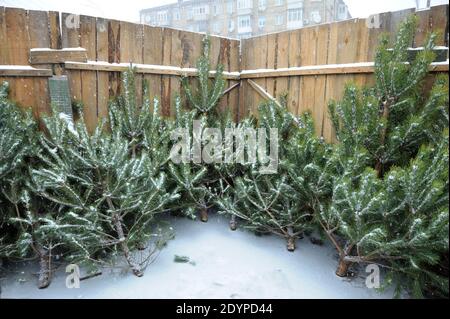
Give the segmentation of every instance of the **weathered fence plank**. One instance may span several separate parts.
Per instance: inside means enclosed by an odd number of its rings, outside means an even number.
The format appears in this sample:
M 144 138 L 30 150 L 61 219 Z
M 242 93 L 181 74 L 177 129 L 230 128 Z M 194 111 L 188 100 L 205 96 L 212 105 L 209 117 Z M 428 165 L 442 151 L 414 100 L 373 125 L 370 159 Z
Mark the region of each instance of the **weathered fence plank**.
M 109 90 L 109 74 L 106 72 L 96 71 L 97 81 L 97 114 L 98 118 L 106 118 L 108 114 Z M 108 20 L 101 18 L 97 18 L 96 23 L 96 61 L 108 61 L 108 56 L 109 52 L 108 45 Z
M 143 64 L 149 64 L 162 65 L 162 32 L 161 28 L 152 27 L 144 25 L 143 32 Z M 145 74 L 144 79 L 148 82 L 150 99 L 152 102 L 156 97 L 161 100 L 162 79 L 161 75 L 149 75 Z
M 92 132 L 95 128 L 98 122 L 97 107 L 97 76 L 96 72 L 90 71 L 81 71 L 81 99 L 84 104 L 84 117 L 88 131 Z M 93 17 L 81 15 L 80 18 L 80 46 L 86 49 L 88 60 L 96 60 L 96 19 Z

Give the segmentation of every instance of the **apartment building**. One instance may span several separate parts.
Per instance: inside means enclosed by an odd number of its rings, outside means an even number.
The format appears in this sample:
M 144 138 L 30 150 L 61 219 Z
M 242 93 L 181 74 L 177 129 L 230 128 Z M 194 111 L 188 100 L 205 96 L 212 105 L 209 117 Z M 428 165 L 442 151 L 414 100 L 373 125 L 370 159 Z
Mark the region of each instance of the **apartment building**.
M 235 38 L 245 38 L 261 34 L 299 28 L 305 26 L 347 19 L 351 18 L 347 6 L 343 0 L 184 0 L 178 0 L 177 3 L 140 10 L 140 19 L 142 23 L 158 26 L 166 26 L 198 32 L 203 32 Z

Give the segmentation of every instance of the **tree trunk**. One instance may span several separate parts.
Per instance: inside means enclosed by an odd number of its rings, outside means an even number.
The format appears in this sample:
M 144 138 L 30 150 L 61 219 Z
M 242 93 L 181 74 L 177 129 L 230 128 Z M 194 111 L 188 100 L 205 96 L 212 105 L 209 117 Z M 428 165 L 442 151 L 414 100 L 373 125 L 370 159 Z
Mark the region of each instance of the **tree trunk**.
M 207 208 L 201 208 L 200 213 L 200 217 L 202 222 L 207 222 L 208 220 L 208 212 Z
M 385 125 L 382 130 L 380 140 L 380 145 L 382 146 L 385 144 L 388 126 L 390 110 L 391 105 L 394 104 L 394 100 L 392 98 L 388 98 L 387 100 L 383 102 L 383 107 L 382 118 L 385 119 Z M 378 158 L 376 161 L 375 169 L 379 178 L 383 178 L 383 165 L 382 160 Z
M 296 238 L 292 236 L 291 236 L 287 238 L 287 250 L 291 252 L 295 251 L 296 247 Z
M 44 289 L 48 287 L 50 285 L 51 281 L 50 257 L 49 253 L 46 249 L 42 248 L 40 249 L 39 250 L 39 256 L 40 260 L 39 262 L 40 266 L 38 284 L 38 288 L 40 289 Z
M 339 261 L 339 263 L 338 267 L 336 271 L 336 275 L 340 277 L 345 277 L 348 275 L 348 271 L 349 267 L 351 264 L 351 262 L 346 261 L 345 262 L 344 257 L 341 257 Z
M 132 158 L 136 158 L 136 145 L 133 141 L 132 148 Z
M 237 228 L 236 216 L 234 214 L 233 216 L 232 214 L 231 219 L 229 223 L 230 229 L 233 231 L 235 231 Z
M 122 225 L 119 217 L 116 213 L 113 218 L 116 231 L 119 237 L 119 239 L 122 251 L 134 275 L 138 277 L 142 277 L 143 273 L 139 268 L 132 260 L 130 256 L 130 252 L 128 247 L 126 243 L 126 240 L 124 234 Z
M 296 245 L 295 247 L 296 241 L 296 236 L 294 235 L 294 231 L 292 227 L 288 226 L 290 227 L 287 227 L 287 250 L 291 252 L 295 251 Z

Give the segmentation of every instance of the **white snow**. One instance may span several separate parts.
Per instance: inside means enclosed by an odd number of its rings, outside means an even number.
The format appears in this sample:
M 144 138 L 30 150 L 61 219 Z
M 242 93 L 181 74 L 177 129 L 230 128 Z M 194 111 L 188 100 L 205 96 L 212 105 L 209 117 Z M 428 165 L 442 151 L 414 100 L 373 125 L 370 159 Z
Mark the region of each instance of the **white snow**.
M 283 72 L 288 71 L 301 71 L 318 70 L 322 70 L 338 68 L 355 67 L 373 67 L 375 62 L 358 62 L 356 63 L 336 64 L 318 65 L 314 65 L 298 67 L 281 68 L 275 69 L 263 69 L 245 70 L 241 72 L 241 75 L 257 73 Z
M 30 66 L 24 65 L 0 65 L 0 70 L 36 70 L 36 69 Z
M 388 290 L 381 294 L 374 290 L 366 288 L 364 278 L 344 279 L 338 277 L 334 274 L 337 264 L 335 250 L 329 245 L 319 246 L 311 244 L 308 238 L 297 241 L 297 250 L 293 253 L 287 252 L 285 240 L 274 236 L 257 236 L 244 230 L 230 231 L 228 227 L 228 219 L 212 215 L 208 223 L 179 218 L 170 219 L 177 237 L 168 243 L 156 260 L 147 269 L 143 278 L 138 278 L 129 273 L 123 274 L 117 271 L 106 270 L 101 276 L 82 281 L 79 289 L 68 289 L 65 285 L 64 267 L 60 267 L 50 287 L 43 290 L 36 289 L 36 275 L 29 275 L 30 270 L 37 271 L 35 264 L 20 267 L 1 282 L 3 291 L 1 298 L 253 298 L 257 299 L 266 298 L 392 298 L 392 291 Z M 175 255 L 189 257 L 196 265 L 179 263 L 173 261 Z
M 320 65 L 316 65 L 296 67 L 283 68 L 273 69 L 255 69 L 243 70 L 239 75 L 245 75 L 262 74 L 276 72 L 292 72 L 299 71 L 297 72 L 308 71 L 326 70 L 338 68 L 343 68 L 343 69 L 347 68 L 374 67 L 376 63 L 372 62 L 355 62 L 357 63 L 334 64 Z M 448 58 L 446 61 L 438 62 L 432 62 L 431 67 L 439 65 L 448 65 L 449 63 Z M 409 64 L 409 62 L 405 62 L 405 64 Z
M 449 59 L 445 60 L 447 61 L 435 62 L 431 63 L 432 68 L 433 66 L 444 65 L 449 65 Z
M 45 48 L 31 48 L 30 51 L 33 52 L 40 51 L 38 52 L 45 51 L 53 52 L 56 51 L 79 51 L 86 52 L 86 49 L 81 47 L 70 47 L 68 48 L 57 49 Z

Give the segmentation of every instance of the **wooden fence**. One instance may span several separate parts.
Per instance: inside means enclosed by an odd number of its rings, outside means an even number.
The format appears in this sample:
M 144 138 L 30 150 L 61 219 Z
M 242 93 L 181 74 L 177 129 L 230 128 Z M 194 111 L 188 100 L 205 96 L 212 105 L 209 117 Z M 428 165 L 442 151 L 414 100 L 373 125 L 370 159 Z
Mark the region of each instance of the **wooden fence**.
M 69 77 L 72 99 L 83 101 L 87 126 L 90 130 L 95 126 L 99 118 L 107 116 L 108 100 L 120 92 L 120 71 L 126 70 L 130 63 L 140 65 L 136 81 L 138 92 L 142 92 L 142 85 L 144 78 L 149 84 L 151 98 L 158 96 L 161 100 L 163 115 L 173 114 L 173 101 L 175 94 L 180 92 L 180 75 L 193 71 L 185 68 L 195 68 L 195 64 L 203 51 L 202 40 L 205 35 L 167 28 L 152 27 L 145 25 L 88 16 L 80 16 L 64 13 L 28 10 L 0 7 L 0 81 L 7 80 L 11 87 L 11 97 L 24 107 L 32 106 L 34 115 L 39 118 L 41 114 L 50 112 L 50 108 L 47 79 L 53 74 L 65 74 Z M 240 41 L 212 36 L 210 54 L 212 69 L 216 68 L 217 63 L 222 63 L 227 74 L 229 88 L 238 82 Z M 37 48 L 57 49 L 58 54 L 65 53 L 60 49 L 84 47 L 88 62 L 41 64 L 45 58 L 45 50 L 34 52 L 35 56 L 31 61 L 40 63 L 30 66 L 30 50 Z M 237 116 L 238 98 L 238 89 L 229 92 L 220 104 L 222 108 L 230 107 Z
M 125 70 L 130 62 L 137 66 L 138 76 L 136 84 L 141 94 L 143 80 L 149 81 L 151 97 L 160 96 L 163 115 L 173 115 L 173 98 L 180 90 L 179 75 L 195 75 L 195 62 L 202 52 L 202 34 L 87 16 L 80 16 L 64 13 L 28 10 L 0 7 L 0 81 L 10 81 L 12 98 L 24 106 L 32 106 L 34 115 L 38 118 L 49 111 L 48 76 L 64 74 L 69 76 L 72 99 L 84 101 L 86 122 L 89 129 L 93 129 L 99 118 L 107 116 L 108 100 L 120 93 L 120 71 Z M 411 9 L 381 14 L 369 24 L 366 19 L 354 19 L 260 36 L 241 41 L 211 36 L 211 61 L 213 70 L 219 62 L 225 66 L 228 89 L 232 88 L 221 102 L 221 108 L 229 108 L 236 118 L 241 118 L 255 111 L 261 101 L 288 93 L 288 105 L 290 110 L 298 114 L 308 110 L 314 116 L 317 132 L 328 141 L 333 140 L 334 133 L 328 115 L 327 104 L 330 99 L 341 98 L 345 83 L 352 81 L 360 85 L 369 84 L 373 81 L 373 59 L 379 35 L 383 32 L 394 34 L 400 22 L 415 10 Z M 422 46 L 427 32 L 441 30 L 437 45 L 448 45 L 448 4 L 415 13 L 421 19 L 412 47 Z M 436 72 L 448 72 L 448 62 L 434 66 Z
M 241 42 L 242 50 L 241 69 L 248 70 L 241 73 L 242 86 L 241 84 L 240 112 L 241 116 L 254 112 L 257 106 L 265 96 L 277 97 L 281 94 L 288 93 L 288 108 L 297 115 L 306 111 L 311 112 L 315 121 L 317 133 L 329 140 L 333 140 L 334 134 L 328 115 L 327 103 L 331 99 L 337 99 L 342 96 L 345 83 L 352 81 L 360 85 L 370 84 L 373 79 L 373 67 L 369 62 L 373 61 L 376 46 L 381 33 L 388 32 L 394 35 L 400 22 L 408 15 L 414 13 L 414 9 L 381 14 L 373 22 L 373 28 L 368 27 L 366 19 L 353 19 L 339 22 L 308 27 L 246 39 Z M 440 30 L 442 32 L 437 44 L 448 46 L 448 4 L 415 13 L 420 17 L 419 27 L 412 46 L 417 47 L 423 45 L 427 32 Z M 448 64 L 439 70 L 448 71 Z

